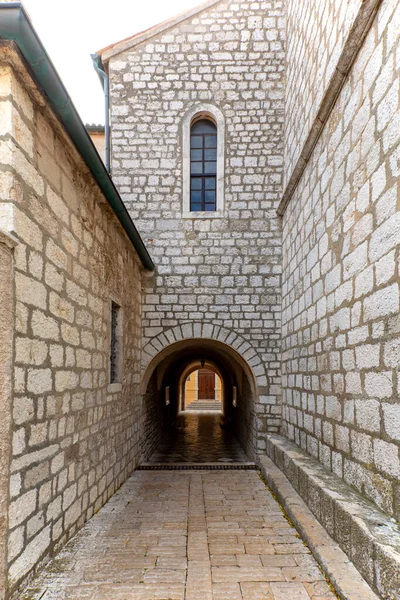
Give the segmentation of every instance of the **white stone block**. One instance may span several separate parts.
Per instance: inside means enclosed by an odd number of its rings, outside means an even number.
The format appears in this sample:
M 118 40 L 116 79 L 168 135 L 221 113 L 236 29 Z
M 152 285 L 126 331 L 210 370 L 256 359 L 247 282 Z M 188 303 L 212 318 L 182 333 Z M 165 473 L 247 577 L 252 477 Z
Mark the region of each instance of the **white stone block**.
M 395 213 L 397 214 L 391 216 L 379 227 L 372 233 L 369 248 L 369 258 L 370 262 L 375 262 L 391 250 L 399 246 L 400 244 L 400 212 Z
M 47 299 L 47 291 L 44 285 L 40 282 L 17 272 L 15 275 L 16 293 L 16 297 L 19 301 L 42 309 L 46 309 Z
M 39 340 L 27 338 L 17 337 L 15 341 L 15 359 L 17 363 L 24 363 L 27 365 L 34 365 L 38 366 L 42 365 L 47 358 L 48 354 L 48 347 L 46 342 Z
M 356 415 L 356 424 L 362 429 L 366 431 L 376 432 L 380 432 L 380 403 L 375 400 L 371 400 L 361 399 L 355 401 Z
M 26 546 L 24 552 L 10 565 L 9 573 L 10 583 L 13 584 L 17 582 L 27 573 L 31 570 L 48 548 L 50 543 L 50 525 L 44 529 Z
M 376 438 L 373 443 L 374 449 L 374 460 L 377 468 L 392 477 L 399 478 L 400 474 L 399 461 L 399 450 L 398 446 Z
M 9 512 L 9 526 L 11 530 L 27 519 L 27 517 L 33 513 L 36 509 L 37 491 L 34 489 L 24 494 L 15 500 L 10 503 Z
M 399 312 L 400 299 L 399 292 L 399 285 L 395 283 L 390 286 L 376 292 L 364 300 L 363 309 L 363 316 L 365 321 L 376 319 L 380 317 L 387 316 Z
M 391 371 L 377 373 L 375 372 L 370 372 L 365 374 L 365 389 L 367 393 L 370 397 L 379 398 L 381 399 L 391 397 L 393 393 L 393 388 L 392 373 Z
M 372 367 L 378 367 L 380 360 L 380 344 L 364 344 L 355 348 L 356 355 L 356 364 L 358 369 L 368 369 Z
M 72 389 L 76 388 L 79 382 L 79 374 L 73 371 L 67 371 L 69 370 L 64 371 L 58 370 L 55 375 L 55 387 L 56 391 L 60 392 L 64 392 L 65 390 Z
M 24 526 L 17 528 L 10 533 L 8 541 L 8 558 L 11 562 L 22 550 L 24 545 Z
M 14 397 L 13 416 L 14 423 L 17 425 L 20 425 L 32 420 L 34 416 L 35 408 L 34 402 L 32 398 L 28 397 Z
M 59 324 L 54 318 L 48 317 L 40 311 L 34 310 L 32 316 L 32 330 L 34 336 L 42 339 L 46 339 L 59 340 Z
M 50 369 L 28 369 L 27 376 L 27 390 L 34 394 L 42 394 L 51 390 L 53 386 L 52 373 Z

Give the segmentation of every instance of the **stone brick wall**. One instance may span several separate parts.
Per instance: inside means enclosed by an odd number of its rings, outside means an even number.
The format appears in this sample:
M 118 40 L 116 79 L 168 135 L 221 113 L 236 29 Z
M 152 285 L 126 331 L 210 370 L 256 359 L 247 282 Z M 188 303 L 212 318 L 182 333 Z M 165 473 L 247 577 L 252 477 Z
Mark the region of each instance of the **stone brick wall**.
M 16 241 L 11 236 L 0 231 L 0 516 L 0 598 L 3 600 L 7 580 L 6 563 L 7 550 L 6 546 L 7 534 L 7 519 L 5 518 L 8 508 L 9 466 L 11 458 L 11 401 L 13 382 L 12 364 L 13 352 L 13 328 L 14 324 L 13 315 L 14 300 L 13 287 L 13 250 Z
M 256 436 L 256 424 L 252 418 L 251 409 L 254 393 L 250 386 L 247 378 L 243 376 L 240 383 L 241 383 L 238 393 L 240 401 L 237 404 L 236 410 L 231 410 L 232 420 L 232 427 L 242 447 L 245 451 L 248 457 L 254 460 L 254 449 L 252 448 L 253 440 Z
M 150 380 L 145 393 L 143 393 L 142 400 L 143 405 L 142 418 L 137 427 L 139 436 L 139 458 L 140 462 L 146 461 L 157 449 L 159 443 L 164 429 L 163 417 L 164 397 L 163 390 L 159 390 L 157 384 L 157 372 L 155 371 Z
M 221 326 L 243 337 L 264 366 L 260 374 L 259 402 L 253 409 L 258 431 L 258 450 L 265 450 L 265 430 L 277 431 L 279 427 L 280 374 L 279 369 L 280 307 L 280 221 L 275 213 L 282 189 L 284 70 L 284 16 L 282 0 L 255 2 L 243 0 L 239 2 L 221 2 L 161 34 L 115 56 L 109 62 L 112 115 L 112 171 L 114 180 L 157 265 L 157 272 L 145 280 L 146 296 L 143 308 L 145 344 L 173 327 L 198 321 L 209 326 Z M 205 103 L 213 106 L 221 113 L 225 128 L 225 179 L 224 208 L 215 215 L 183 214 L 183 148 L 182 131 L 185 114 Z
M 19 242 L 14 251 L 15 315 L 12 450 L 8 527 L 8 548 L 9 584 L 12 588 L 37 564 L 58 548 L 89 518 L 100 508 L 130 473 L 137 462 L 140 419 L 144 418 L 138 398 L 141 320 L 141 268 L 132 245 L 80 157 L 13 52 L 3 46 L 0 69 L 0 159 L 2 175 L 0 179 L 0 227 L 13 233 Z M 119 304 L 123 314 L 123 373 L 121 382 L 109 385 L 110 319 L 111 299 Z
M 317 113 L 322 99 L 336 66 L 347 37 L 361 4 L 361 0 L 287 0 L 287 33 L 286 88 L 285 121 L 285 184 L 289 180 Z
M 400 20 L 400 4 L 384 0 L 308 165 L 284 216 L 283 245 L 283 432 L 335 473 L 362 492 L 388 513 L 400 519 L 400 419 L 399 388 L 400 336 L 399 303 L 400 260 L 399 149 L 400 136 L 399 83 L 400 57 L 398 43 Z

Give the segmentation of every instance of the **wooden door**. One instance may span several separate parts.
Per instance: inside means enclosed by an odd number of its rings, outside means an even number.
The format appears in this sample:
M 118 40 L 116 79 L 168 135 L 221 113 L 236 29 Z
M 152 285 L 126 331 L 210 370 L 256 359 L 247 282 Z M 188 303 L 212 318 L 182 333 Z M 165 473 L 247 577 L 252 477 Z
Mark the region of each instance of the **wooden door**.
M 200 369 L 198 372 L 198 400 L 215 400 L 215 373 L 207 369 Z

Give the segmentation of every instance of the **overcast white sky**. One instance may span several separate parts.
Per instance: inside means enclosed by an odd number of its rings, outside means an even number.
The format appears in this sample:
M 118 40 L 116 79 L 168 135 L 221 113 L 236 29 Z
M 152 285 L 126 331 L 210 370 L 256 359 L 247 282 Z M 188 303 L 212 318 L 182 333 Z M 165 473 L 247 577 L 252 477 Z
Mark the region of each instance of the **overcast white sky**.
M 204 0 L 73 0 L 66 2 L 54 0 L 25 0 L 23 3 L 30 16 L 35 28 L 85 123 L 104 123 L 104 107 L 103 94 L 100 82 L 92 66 L 90 54 L 108 45 L 141 31 L 194 6 L 201 4 Z

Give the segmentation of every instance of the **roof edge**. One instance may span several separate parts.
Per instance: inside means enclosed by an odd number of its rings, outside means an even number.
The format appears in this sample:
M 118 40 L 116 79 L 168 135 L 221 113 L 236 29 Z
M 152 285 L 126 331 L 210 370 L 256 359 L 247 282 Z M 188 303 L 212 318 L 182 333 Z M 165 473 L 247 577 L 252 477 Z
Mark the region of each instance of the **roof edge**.
M 29 66 L 31 74 L 47 96 L 50 106 L 62 124 L 93 176 L 97 184 L 107 200 L 135 249 L 145 269 L 152 271 L 156 268 L 136 228 L 87 131 L 69 95 L 33 26 L 25 10 L 20 2 L 0 3 L 0 37 L 16 44 L 23 57 Z
M 185 21 L 215 5 L 221 2 L 223 0 L 207 0 L 207 1 L 179 14 L 151 27 L 144 31 L 133 35 L 120 41 L 110 45 L 100 50 L 95 53 L 101 56 L 103 63 L 107 63 L 111 58 L 152 38 Z

